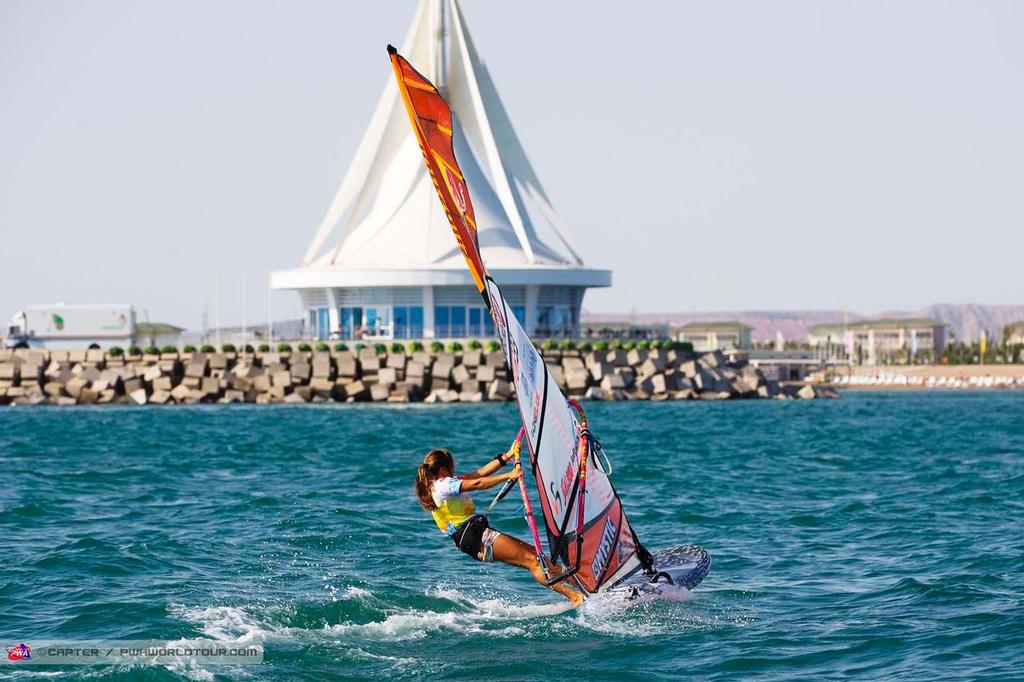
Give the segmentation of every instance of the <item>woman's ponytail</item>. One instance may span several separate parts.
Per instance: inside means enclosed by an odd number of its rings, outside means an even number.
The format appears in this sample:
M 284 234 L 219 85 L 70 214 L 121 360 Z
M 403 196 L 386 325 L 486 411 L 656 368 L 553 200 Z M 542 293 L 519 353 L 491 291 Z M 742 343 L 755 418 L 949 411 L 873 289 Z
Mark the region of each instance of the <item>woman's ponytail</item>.
M 431 489 L 433 482 L 441 477 L 441 473 L 453 474 L 454 464 L 453 458 L 447 450 L 437 449 L 430 452 L 418 468 L 414 486 L 414 492 L 422 507 L 427 511 L 432 511 L 437 508 L 434 502 Z

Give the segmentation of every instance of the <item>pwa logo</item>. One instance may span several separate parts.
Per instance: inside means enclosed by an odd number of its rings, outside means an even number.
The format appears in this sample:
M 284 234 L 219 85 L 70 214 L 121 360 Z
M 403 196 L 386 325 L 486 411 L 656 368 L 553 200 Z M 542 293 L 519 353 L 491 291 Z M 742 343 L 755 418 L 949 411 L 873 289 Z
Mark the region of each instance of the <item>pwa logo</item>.
M 617 532 L 616 526 L 612 523 L 609 515 L 607 516 L 600 543 L 591 566 L 591 572 L 598 580 L 602 574 L 610 556 Z
M 31 650 L 28 644 L 22 643 L 15 646 L 9 646 L 5 647 L 7 654 L 7 659 L 15 662 L 20 661 L 31 660 Z

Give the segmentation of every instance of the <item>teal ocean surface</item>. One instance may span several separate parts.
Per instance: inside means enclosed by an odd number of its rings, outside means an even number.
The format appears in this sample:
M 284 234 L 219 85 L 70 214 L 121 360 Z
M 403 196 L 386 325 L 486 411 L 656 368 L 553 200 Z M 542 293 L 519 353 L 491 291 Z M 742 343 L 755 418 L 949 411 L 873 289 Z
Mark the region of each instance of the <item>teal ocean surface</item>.
M 448 446 L 465 470 L 483 463 L 515 437 L 518 416 L 511 405 L 399 406 L 206 406 L 167 408 L 0 409 L 0 633 L 4 646 L 47 639 L 224 640 L 264 644 L 265 661 L 248 667 L 195 665 L 41 668 L 0 665 L 0 676 L 26 680 L 38 675 L 122 679 L 363 679 L 367 678 L 546 679 L 1021 679 L 1024 667 L 1024 393 L 966 393 L 846 394 L 840 401 L 590 404 L 591 425 L 614 461 L 613 479 L 642 541 L 653 549 L 693 542 L 713 552 L 712 572 L 690 599 L 639 604 L 589 603 L 575 612 L 517 568 L 478 564 L 455 550 L 418 506 L 410 491 L 414 469 L 430 446 Z M 525 538 L 520 506 L 510 496 L 491 516 L 493 525 Z M 480 508 L 491 500 L 487 492 L 475 495 Z

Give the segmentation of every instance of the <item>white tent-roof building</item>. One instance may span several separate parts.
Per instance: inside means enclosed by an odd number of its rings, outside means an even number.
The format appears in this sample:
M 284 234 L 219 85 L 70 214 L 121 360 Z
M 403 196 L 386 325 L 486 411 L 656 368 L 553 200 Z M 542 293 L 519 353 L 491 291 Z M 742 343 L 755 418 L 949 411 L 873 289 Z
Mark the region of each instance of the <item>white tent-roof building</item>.
M 492 336 L 493 328 L 436 195 L 394 81 L 390 78 L 342 184 L 304 256 L 301 267 L 271 273 L 272 288 L 299 291 L 307 315 L 308 335 L 320 339 L 460 338 Z M 457 0 L 421 0 L 402 52 L 414 67 L 438 85 L 455 112 L 455 151 L 471 191 L 483 259 L 528 332 L 538 337 L 570 337 L 579 335 L 579 312 L 586 287 L 610 286 L 611 271 L 585 268 L 570 243 L 514 131 L 492 81 L 470 38 Z M 549 242 L 542 241 L 537 230 L 543 230 Z

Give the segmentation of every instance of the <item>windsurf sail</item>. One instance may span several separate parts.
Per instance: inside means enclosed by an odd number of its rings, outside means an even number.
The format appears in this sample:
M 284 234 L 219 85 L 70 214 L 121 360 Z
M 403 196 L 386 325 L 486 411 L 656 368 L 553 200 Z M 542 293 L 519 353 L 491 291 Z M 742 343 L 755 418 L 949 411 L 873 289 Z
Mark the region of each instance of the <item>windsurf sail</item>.
M 431 178 L 474 281 L 491 315 L 511 373 L 546 529 L 550 557 L 570 568 L 575 584 L 592 594 L 615 584 L 640 568 L 639 544 L 607 475 L 586 454 L 592 438 L 581 427 L 580 413 L 570 406 L 534 345 L 504 299 L 499 286 L 489 274 L 481 256 L 470 192 L 454 153 L 452 111 L 435 86 L 413 68 L 392 46 L 388 46 L 395 77 Z

